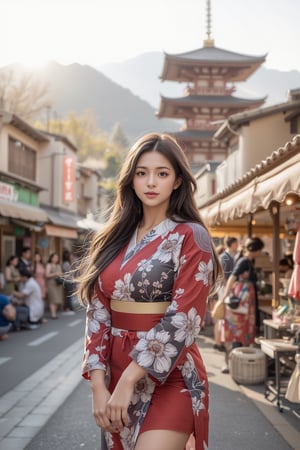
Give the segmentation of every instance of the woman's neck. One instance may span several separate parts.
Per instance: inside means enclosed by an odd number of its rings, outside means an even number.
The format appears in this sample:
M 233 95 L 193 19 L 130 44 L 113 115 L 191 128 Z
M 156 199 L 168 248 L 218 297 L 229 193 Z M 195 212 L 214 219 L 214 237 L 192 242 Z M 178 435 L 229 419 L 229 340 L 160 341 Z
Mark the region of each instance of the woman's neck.
M 165 209 L 161 210 L 158 209 L 154 211 L 152 207 L 150 211 L 146 208 L 144 208 L 143 212 L 143 216 L 140 222 L 139 227 L 141 229 L 146 230 L 144 231 L 149 231 L 159 224 L 160 223 L 167 218 L 167 215 Z
M 137 228 L 136 239 L 137 243 L 141 241 L 145 235 L 146 235 L 154 228 L 167 218 L 165 212 L 164 214 L 150 215 L 144 215 L 142 219 Z

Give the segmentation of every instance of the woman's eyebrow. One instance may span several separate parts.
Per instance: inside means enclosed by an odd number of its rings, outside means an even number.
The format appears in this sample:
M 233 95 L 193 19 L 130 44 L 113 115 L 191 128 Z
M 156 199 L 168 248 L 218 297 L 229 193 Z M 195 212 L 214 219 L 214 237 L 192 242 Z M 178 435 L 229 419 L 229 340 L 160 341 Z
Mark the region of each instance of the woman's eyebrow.
M 159 166 L 154 168 L 157 170 L 165 169 L 170 170 L 170 167 L 164 166 Z M 148 168 L 150 167 L 146 166 L 137 165 L 136 168 L 143 169 L 150 169 Z

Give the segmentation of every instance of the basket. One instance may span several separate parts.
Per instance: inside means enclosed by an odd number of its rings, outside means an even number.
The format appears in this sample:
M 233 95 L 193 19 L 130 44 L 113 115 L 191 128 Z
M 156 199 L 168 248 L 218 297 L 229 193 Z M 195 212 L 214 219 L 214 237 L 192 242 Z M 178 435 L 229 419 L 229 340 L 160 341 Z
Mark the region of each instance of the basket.
M 229 371 L 233 379 L 237 382 L 241 384 L 259 384 L 264 382 L 265 378 L 265 354 L 259 349 L 255 348 L 241 347 L 233 349 L 229 356 Z

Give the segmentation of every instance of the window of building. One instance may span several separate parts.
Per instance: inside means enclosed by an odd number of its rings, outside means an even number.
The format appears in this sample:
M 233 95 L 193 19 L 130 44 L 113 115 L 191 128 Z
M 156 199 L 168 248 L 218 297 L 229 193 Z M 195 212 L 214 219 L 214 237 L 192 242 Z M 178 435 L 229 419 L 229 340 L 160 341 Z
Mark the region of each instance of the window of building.
M 36 181 L 36 152 L 32 149 L 26 145 L 19 141 L 11 137 L 9 137 L 8 167 L 8 171 L 14 174 L 32 181 Z
M 298 117 L 295 117 L 291 119 L 290 124 L 290 133 L 293 134 L 297 134 L 298 132 Z

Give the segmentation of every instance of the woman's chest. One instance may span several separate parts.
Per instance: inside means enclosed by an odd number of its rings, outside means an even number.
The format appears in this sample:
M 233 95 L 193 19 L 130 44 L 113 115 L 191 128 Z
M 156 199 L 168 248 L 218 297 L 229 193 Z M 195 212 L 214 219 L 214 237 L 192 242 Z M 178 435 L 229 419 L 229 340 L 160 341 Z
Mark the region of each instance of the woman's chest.
M 125 262 L 124 261 L 124 253 L 115 259 L 104 271 L 101 275 L 101 289 L 108 297 L 122 300 L 144 302 L 150 302 L 169 301 L 171 297 L 175 278 L 179 263 L 178 255 L 172 252 L 168 254 L 162 254 L 154 248 L 149 252 L 140 252 Z

